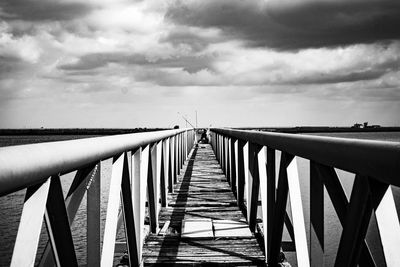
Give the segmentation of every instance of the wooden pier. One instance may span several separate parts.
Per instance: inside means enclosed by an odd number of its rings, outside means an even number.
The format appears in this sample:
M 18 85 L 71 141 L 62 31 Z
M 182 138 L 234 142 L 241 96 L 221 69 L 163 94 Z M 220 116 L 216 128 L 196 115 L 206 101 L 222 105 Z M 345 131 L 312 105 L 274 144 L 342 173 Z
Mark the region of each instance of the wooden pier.
M 143 250 L 143 261 L 145 266 L 158 265 L 195 265 L 234 266 L 247 265 L 265 266 L 265 257 L 253 233 L 249 231 L 245 218 L 237 205 L 236 200 L 218 162 L 209 144 L 199 144 L 192 152 L 178 179 L 178 183 L 174 187 L 174 192 L 169 194 L 169 206 L 161 209 L 159 220 L 161 230 L 156 234 L 151 234 L 146 240 Z

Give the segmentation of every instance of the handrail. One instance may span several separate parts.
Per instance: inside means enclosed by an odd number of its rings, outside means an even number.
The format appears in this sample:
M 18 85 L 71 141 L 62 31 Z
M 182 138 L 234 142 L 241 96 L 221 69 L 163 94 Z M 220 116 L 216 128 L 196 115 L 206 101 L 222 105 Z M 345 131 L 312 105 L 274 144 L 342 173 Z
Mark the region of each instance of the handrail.
M 186 131 L 185 128 L 180 130 L 172 130 L 118 135 L 80 139 L 76 140 L 63 141 L 25 145 L 6 147 L 0 148 L 0 196 L 4 195 L 41 182 L 50 176 L 56 174 L 60 174 L 75 170 L 93 162 L 112 157 L 125 151 L 132 150 L 147 144 L 157 142 L 163 139 Z
M 246 215 L 250 230 L 263 232 L 266 260 L 269 266 L 276 266 L 284 257 L 281 251 L 295 251 L 298 266 L 324 266 L 324 253 L 325 233 L 324 228 L 325 188 L 343 229 L 341 233 L 334 266 L 376 266 L 374 255 L 370 251 L 366 236 L 372 214 L 375 213 L 376 223 L 386 266 L 400 266 L 400 256 L 398 252 L 400 245 L 400 225 L 391 185 L 400 186 L 400 142 L 375 141 L 281 133 L 213 128 L 211 132 L 211 143 L 217 158 L 237 198 L 238 204 Z M 300 177 L 303 183 L 309 182 L 309 195 L 310 235 L 308 240 L 303 208 L 303 198 L 300 187 Z M 348 199 L 335 168 L 341 169 L 355 174 L 350 199 Z M 309 161 L 308 177 L 299 175 L 296 157 L 301 157 Z M 292 241 L 291 248 L 283 244 L 282 239 L 285 224 Z M 258 208 L 260 202 L 262 210 L 262 229 L 257 227 Z M 290 211 L 286 210 L 288 201 L 290 205 Z
M 172 192 L 185 161 L 188 157 L 195 142 L 194 129 L 180 129 L 109 136 L 65 141 L 6 147 L 0 148 L 0 197 L 26 187 L 25 198 L 10 266 L 34 266 L 43 220 L 45 220 L 49 238 L 40 260 L 40 266 L 77 266 L 78 262 L 72 237 L 71 228 L 84 195 L 86 194 L 87 230 L 87 266 L 112 266 L 114 258 L 116 235 L 122 223 L 125 223 L 126 248 L 130 266 L 140 266 L 142 261 L 142 252 L 144 236 L 145 211 L 147 202 L 150 231 L 154 233 L 158 230 L 159 200 L 163 208 L 168 205 L 167 191 Z M 112 158 L 111 177 L 109 177 L 109 187 L 106 217 L 103 238 L 103 247 L 100 254 L 100 235 L 101 171 L 102 160 Z M 77 170 L 65 198 L 61 183 L 62 175 Z M 120 203 L 123 208 L 119 215 Z
M 377 141 L 343 138 L 317 136 L 297 134 L 291 134 L 255 131 L 226 129 L 219 129 L 215 128 L 211 130 L 217 133 L 262 145 L 321 163 L 325 165 L 332 166 L 351 172 L 373 177 L 386 183 L 398 186 L 400 186 L 400 142 Z

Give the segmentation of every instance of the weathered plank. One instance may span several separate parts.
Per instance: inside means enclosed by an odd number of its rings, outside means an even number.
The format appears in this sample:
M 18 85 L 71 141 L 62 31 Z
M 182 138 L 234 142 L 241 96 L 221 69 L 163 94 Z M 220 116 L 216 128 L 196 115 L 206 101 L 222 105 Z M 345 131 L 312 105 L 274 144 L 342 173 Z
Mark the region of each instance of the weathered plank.
M 167 195 L 169 207 L 161 208 L 159 219 L 159 223 L 163 230 L 162 235 L 150 234 L 146 240 L 143 250 L 143 262 L 145 266 L 163 265 L 161 266 L 194 265 L 243 266 L 265 266 L 265 257 L 256 239 L 247 226 L 246 220 L 242 213 L 237 206 L 237 201 L 228 182 L 209 145 L 202 145 L 193 150 L 178 177 L 178 183 L 174 185 L 173 192 Z M 197 237 L 193 235 L 189 238 L 185 231 L 192 231 L 194 227 L 207 232 L 208 239 L 204 239 L 204 232 Z

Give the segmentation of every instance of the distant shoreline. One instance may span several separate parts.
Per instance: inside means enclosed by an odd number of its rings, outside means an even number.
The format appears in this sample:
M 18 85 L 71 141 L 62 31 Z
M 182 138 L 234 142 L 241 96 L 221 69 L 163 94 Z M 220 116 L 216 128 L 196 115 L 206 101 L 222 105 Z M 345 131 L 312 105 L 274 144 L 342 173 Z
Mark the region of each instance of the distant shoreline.
M 13 135 L 109 135 L 124 134 L 144 132 L 149 132 L 153 131 L 166 130 L 166 128 L 37 128 L 35 129 L 0 129 L 0 136 Z
M 309 133 L 330 132 L 334 133 L 337 132 L 339 133 L 344 132 L 400 132 L 400 127 L 396 126 L 386 127 L 375 127 L 377 128 L 371 127 L 364 128 L 342 127 L 334 127 L 320 126 L 322 127 L 314 126 L 299 126 L 297 127 L 274 127 L 240 128 L 236 128 L 234 129 L 247 130 L 251 130 L 268 131 L 272 132 L 291 133 Z
M 0 129 L 0 136 L 15 135 L 109 135 L 122 134 L 157 131 L 170 129 L 168 128 L 37 128 L 35 129 Z M 375 128 L 371 127 L 365 128 L 341 127 L 326 127 L 300 126 L 298 127 L 248 127 L 234 128 L 232 129 L 249 130 L 253 130 L 288 133 L 307 133 L 330 132 L 400 132 L 400 127 L 379 127 Z

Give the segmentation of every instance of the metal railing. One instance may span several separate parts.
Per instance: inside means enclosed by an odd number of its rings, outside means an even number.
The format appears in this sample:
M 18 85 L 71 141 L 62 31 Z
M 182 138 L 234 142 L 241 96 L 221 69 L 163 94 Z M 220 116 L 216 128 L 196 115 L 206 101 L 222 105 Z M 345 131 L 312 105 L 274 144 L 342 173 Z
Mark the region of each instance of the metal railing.
M 0 197 L 26 187 L 26 194 L 10 266 L 34 266 L 43 221 L 44 217 L 49 236 L 49 241 L 41 258 L 40 266 L 74 266 L 78 265 L 70 228 L 85 193 L 87 194 L 87 266 L 112 266 L 119 218 L 119 208 L 122 200 L 122 218 L 125 224 L 126 244 L 130 266 L 139 266 L 142 260 L 143 234 L 145 215 L 146 193 L 147 198 L 151 232 L 155 232 L 158 227 L 159 202 L 161 198 L 161 206 L 167 206 L 167 191 L 172 192 L 173 186 L 177 181 L 177 177 L 194 143 L 194 130 L 184 129 L 121 135 L 66 141 L 17 146 L 0 148 Z M 100 175 L 101 161 L 112 158 L 112 167 L 102 250 L 100 246 Z M 60 180 L 61 175 L 76 170 L 76 175 L 64 200 Z
M 400 186 L 400 143 L 394 142 L 373 141 L 303 135 L 227 129 L 211 129 L 211 142 L 216 155 L 237 198 L 239 206 L 243 207 L 251 230 L 256 231 L 258 201 L 261 197 L 263 231 L 266 260 L 269 266 L 277 266 L 283 245 L 282 237 L 285 224 L 293 242 L 298 266 L 322 266 L 325 247 L 324 218 L 324 188 L 326 189 L 343 229 L 341 235 L 334 266 L 377 266 L 365 239 L 371 215 L 375 214 L 385 262 L 387 266 L 400 266 L 400 226 L 392 191 L 391 185 Z M 316 247 L 307 243 L 306 231 L 299 177 L 296 156 L 310 160 L 310 226 L 315 234 Z M 355 178 L 349 202 L 337 174 L 335 168 L 354 173 Z M 277 151 L 281 152 L 278 175 L 276 175 Z M 289 195 L 290 203 L 291 219 L 286 210 Z

